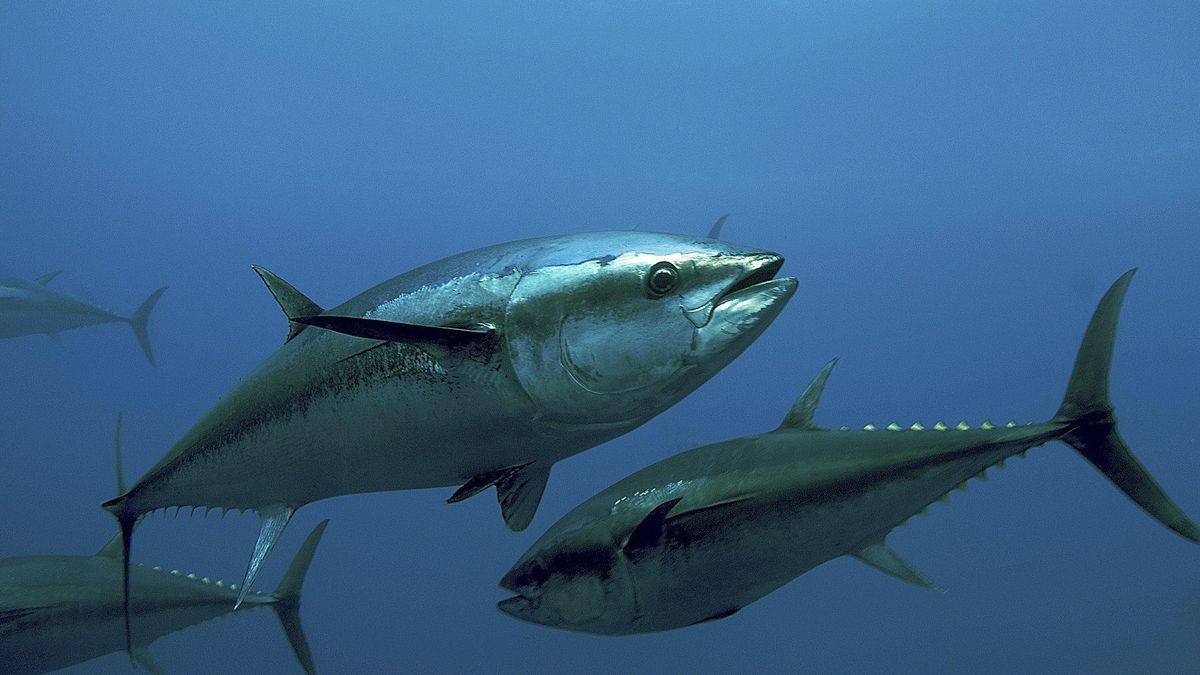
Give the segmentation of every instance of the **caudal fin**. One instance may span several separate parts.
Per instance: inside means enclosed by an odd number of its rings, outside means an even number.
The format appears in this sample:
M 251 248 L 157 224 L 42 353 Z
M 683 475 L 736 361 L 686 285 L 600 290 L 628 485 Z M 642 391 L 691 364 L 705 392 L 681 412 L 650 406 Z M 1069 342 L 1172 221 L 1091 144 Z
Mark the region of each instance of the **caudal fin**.
M 155 305 L 167 287 L 162 287 L 150 295 L 142 304 L 127 320 L 139 344 L 151 366 L 156 366 L 147 329 L 149 316 Z
M 286 572 L 283 579 L 272 595 L 278 599 L 272 606 L 287 637 L 297 659 L 305 672 L 312 675 L 316 672 L 307 640 L 301 624 L 299 612 L 300 604 L 300 590 L 318 544 L 329 521 L 325 519 L 316 526 L 303 543 Z
M 1113 406 L 1109 398 L 1110 371 L 1119 314 L 1125 295 L 1136 269 L 1121 276 L 1102 298 L 1089 324 L 1078 353 L 1067 391 L 1054 421 L 1070 425 L 1070 429 L 1062 438 L 1105 475 L 1108 479 L 1152 517 L 1189 540 L 1200 544 L 1200 530 L 1169 497 L 1133 454 L 1119 433 Z

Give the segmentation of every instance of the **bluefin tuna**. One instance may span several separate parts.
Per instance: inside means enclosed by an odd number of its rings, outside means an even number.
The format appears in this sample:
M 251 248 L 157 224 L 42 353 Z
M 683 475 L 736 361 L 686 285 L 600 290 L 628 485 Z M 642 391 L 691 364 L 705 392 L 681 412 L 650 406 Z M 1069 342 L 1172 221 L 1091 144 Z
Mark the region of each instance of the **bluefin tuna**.
M 63 331 L 99 324 L 122 322 L 130 326 L 146 358 L 152 366 L 155 365 L 147 328 L 150 313 L 167 287 L 160 288 L 150 295 L 134 313 L 127 317 L 115 314 L 106 309 L 53 290 L 47 286 L 60 272 L 51 272 L 32 282 L 10 277 L 0 278 L 0 339 L 29 335 L 44 334 L 54 338 Z
M 819 374 L 774 431 L 693 449 L 640 470 L 587 500 L 552 526 L 519 560 L 501 581 L 501 587 L 517 595 L 498 603 L 502 612 L 529 622 L 582 632 L 617 635 L 663 631 L 729 616 L 824 562 L 851 555 L 890 575 L 922 587 L 936 588 L 884 543 L 890 531 L 958 487 L 1014 456 L 1051 441 L 1062 441 L 1077 451 L 1151 516 L 1190 541 L 1200 543 L 1200 532 L 1137 461 L 1120 435 L 1107 388 L 1118 314 L 1133 271 L 1121 277 L 1102 299 L 1085 334 L 1062 405 L 1050 421 L 1034 424 L 920 424 L 829 430 L 814 426 L 814 412 L 834 361 Z
M 456 255 L 397 276 L 327 311 L 268 270 L 255 268 L 288 317 L 290 328 L 285 344 L 207 414 L 128 491 L 104 505 L 120 522 L 127 546 L 137 519 L 162 508 L 187 506 L 256 511 L 263 521 L 242 587 L 246 589 L 295 510 L 316 500 L 357 493 L 460 485 L 449 501 L 456 502 L 495 486 L 504 519 L 512 530 L 523 530 L 531 521 L 554 463 L 634 429 L 679 401 L 734 359 L 761 334 L 795 292 L 796 279 L 774 277 L 784 262 L 778 254 L 703 238 L 636 232 L 614 232 L 558 236 L 503 244 Z
M 0 663 L 5 674 L 40 673 L 71 666 L 126 648 L 124 609 L 121 590 L 122 568 L 122 542 L 119 534 L 93 556 L 32 556 L 0 560 Z M 266 606 L 273 609 L 301 666 L 309 674 L 316 672 L 299 616 L 301 585 L 328 520 L 318 524 L 304 542 L 274 593 L 249 593 L 238 611 L 232 605 L 240 590 L 237 585 L 174 570 L 133 565 L 131 574 L 136 590 L 131 599 L 134 661 L 152 672 L 161 672 L 146 647 L 161 636 L 222 616 Z

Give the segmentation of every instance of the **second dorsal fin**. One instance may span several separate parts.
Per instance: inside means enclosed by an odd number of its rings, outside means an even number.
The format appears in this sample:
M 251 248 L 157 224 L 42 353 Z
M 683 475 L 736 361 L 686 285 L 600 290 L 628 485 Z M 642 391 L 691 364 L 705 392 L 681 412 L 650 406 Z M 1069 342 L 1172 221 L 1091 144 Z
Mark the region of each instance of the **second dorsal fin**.
M 813 425 L 814 414 L 827 380 L 838 359 L 834 358 L 815 376 L 804 392 L 789 411 L 779 428 L 781 430 L 810 430 L 818 428 Z
M 307 326 L 292 320 L 297 317 L 309 317 L 323 313 L 324 309 L 284 280 L 261 266 L 252 265 L 252 269 L 259 275 L 289 320 L 289 331 L 285 343 L 291 340 Z

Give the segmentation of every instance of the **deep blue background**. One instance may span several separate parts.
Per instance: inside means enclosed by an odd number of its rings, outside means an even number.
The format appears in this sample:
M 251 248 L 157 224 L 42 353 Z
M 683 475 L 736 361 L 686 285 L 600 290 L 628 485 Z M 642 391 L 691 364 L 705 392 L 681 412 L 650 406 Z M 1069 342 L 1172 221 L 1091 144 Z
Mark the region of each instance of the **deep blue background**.
M 506 532 L 490 496 L 446 507 L 449 489 L 340 498 L 303 508 L 261 577 L 272 585 L 311 524 L 333 518 L 306 585 L 303 618 L 323 672 L 394 671 L 855 671 L 1192 671 L 1200 658 L 1200 550 L 1151 521 L 1063 445 L 1051 445 L 895 533 L 890 543 L 949 593 L 925 594 L 847 559 L 831 562 L 730 619 L 667 634 L 615 639 L 568 634 L 516 622 L 495 611 L 496 580 L 536 536 L 575 503 L 642 465 L 699 444 L 773 428 L 812 374 L 832 355 L 842 356 L 817 419 L 826 424 L 1044 419 L 1056 409 L 1084 323 L 1107 284 L 1132 265 L 1142 267 L 1126 301 L 1112 391 L 1129 443 L 1186 511 L 1200 519 L 1197 362 L 1200 336 L 1200 11 L 1193 2 L 550 2 L 418 3 L 4 3 L 0 10 L 0 273 L 28 277 L 65 268 L 55 287 L 126 313 L 160 284 L 171 284 L 150 326 L 161 367 L 150 370 L 124 326 L 105 326 L 65 334 L 61 348 L 39 336 L 0 342 L 0 556 L 94 552 L 115 530 L 98 504 L 115 493 L 110 444 L 115 413 L 125 410 L 128 477 L 147 469 L 218 398 L 280 344 L 284 317 L 248 266 L 263 263 L 328 307 L 387 277 L 457 251 L 528 236 L 628 227 L 702 233 L 719 213 L 732 212 L 725 238 L 782 252 L 802 286 L 782 317 L 744 356 L 689 399 L 636 432 L 558 465 L 534 525 L 521 536 Z M 152 650 L 170 672 L 292 672 L 296 666 L 272 615 L 258 611 L 163 638 Z M 229 579 L 241 576 L 258 524 L 253 516 L 144 522 L 136 540 L 136 558 Z M 80 670 L 127 673 L 126 658 L 113 654 Z

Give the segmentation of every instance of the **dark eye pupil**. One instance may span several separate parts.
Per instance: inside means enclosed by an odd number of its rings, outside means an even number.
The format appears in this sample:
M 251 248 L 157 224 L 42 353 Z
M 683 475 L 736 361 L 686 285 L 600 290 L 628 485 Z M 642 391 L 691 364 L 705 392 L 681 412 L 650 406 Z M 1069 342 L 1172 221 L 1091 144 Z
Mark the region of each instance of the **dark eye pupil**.
M 678 271 L 671 263 L 663 261 L 652 267 L 648 275 L 647 282 L 647 286 L 650 293 L 654 296 L 659 296 L 664 295 L 673 289 L 678 280 Z

